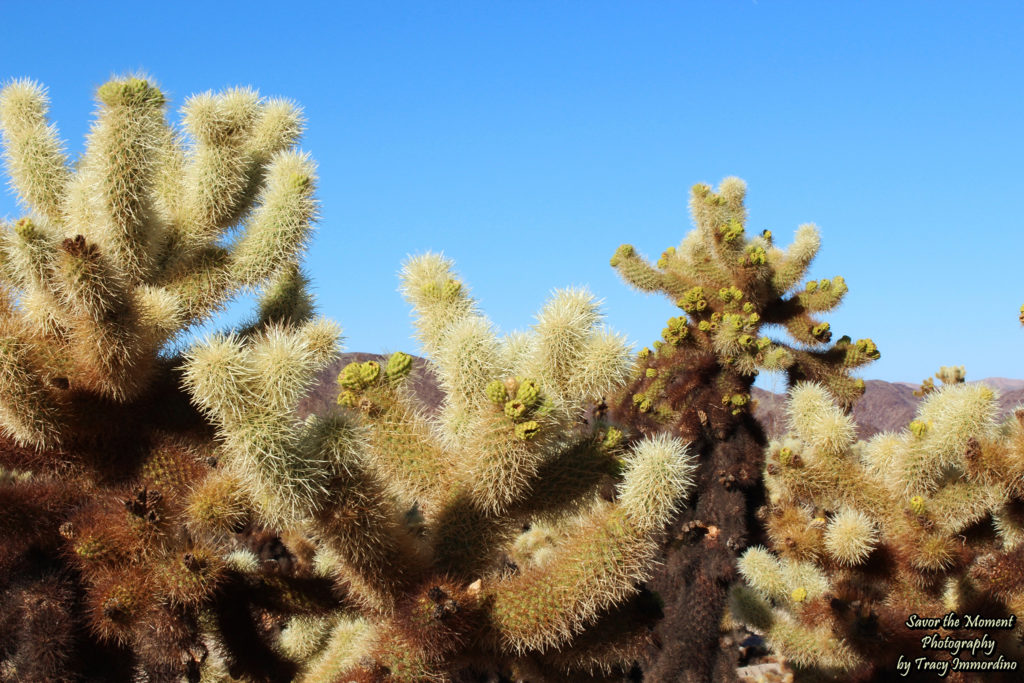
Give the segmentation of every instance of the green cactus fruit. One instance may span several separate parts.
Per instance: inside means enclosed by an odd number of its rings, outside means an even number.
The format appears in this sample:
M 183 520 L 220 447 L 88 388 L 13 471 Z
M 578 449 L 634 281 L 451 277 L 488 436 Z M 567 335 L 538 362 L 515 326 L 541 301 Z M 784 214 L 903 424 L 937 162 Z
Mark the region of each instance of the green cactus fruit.
M 340 372 L 337 378 L 338 385 L 350 390 L 359 390 L 364 387 L 361 362 L 351 362 L 344 367 Z
M 406 377 L 410 372 L 412 365 L 412 357 L 408 354 L 401 352 L 395 352 L 389 356 L 386 367 L 385 374 L 388 379 L 394 381 Z
M 446 281 L 442 289 L 441 295 L 444 301 L 449 302 L 455 301 L 462 292 L 462 283 L 456 280 L 451 279 Z
M 510 400 L 504 404 L 504 411 L 507 416 L 513 419 L 519 419 L 527 412 L 528 408 L 522 401 L 516 400 Z
M 741 300 L 743 297 L 743 293 L 740 289 L 733 285 L 729 285 L 731 286 L 720 288 L 718 294 L 720 300 L 727 304 Z
M 609 427 L 602 441 L 601 446 L 604 450 L 609 451 L 614 449 L 621 444 L 624 436 L 622 431 L 613 427 Z
M 540 425 L 535 421 L 531 421 L 533 420 L 522 423 L 516 425 L 514 431 L 516 438 L 525 441 L 535 438 L 540 430 Z
M 633 246 L 628 244 L 622 244 L 616 251 L 611 259 L 610 264 L 613 267 L 619 266 L 622 260 L 629 258 L 635 255 L 635 250 Z
M 682 297 L 676 301 L 676 305 L 688 313 L 693 313 L 703 311 L 706 307 L 707 303 L 704 297 L 704 289 L 700 286 L 695 286 L 685 291 Z
M 926 509 L 926 503 L 924 498 L 918 494 L 910 498 L 909 503 L 910 510 L 915 514 L 919 515 L 923 515 Z
M 531 408 L 535 406 L 540 398 L 540 388 L 537 382 L 531 379 L 524 379 L 519 384 L 516 394 L 516 400 L 524 404 L 527 408 Z
M 381 369 L 379 363 L 372 361 L 367 361 L 362 363 L 359 370 L 360 378 L 363 386 L 368 386 L 377 380 L 380 375 Z
M 866 339 L 861 339 L 856 342 L 856 347 L 870 359 L 876 359 L 880 358 L 880 353 L 875 344 L 871 339 L 865 338 Z
M 97 98 L 104 104 L 110 107 L 121 106 L 133 106 L 144 105 L 159 106 L 164 104 L 165 100 L 160 90 L 143 79 L 135 78 L 129 78 L 121 81 L 116 80 L 110 81 L 102 85 L 97 91 Z
M 34 222 L 29 218 L 21 218 L 15 224 L 15 232 L 23 241 L 30 241 L 39 237 L 40 234 Z
M 675 346 L 680 344 L 689 336 L 689 331 L 686 319 L 682 317 L 673 317 L 668 320 L 668 326 L 662 330 L 662 337 L 665 342 Z
M 732 218 L 729 222 L 719 228 L 719 233 L 722 237 L 722 241 L 728 244 L 734 242 L 743 236 L 744 232 L 743 225 L 738 221 Z
M 485 391 L 488 400 L 497 405 L 502 406 L 509 400 L 508 392 L 503 381 L 499 380 L 493 380 L 486 386 Z

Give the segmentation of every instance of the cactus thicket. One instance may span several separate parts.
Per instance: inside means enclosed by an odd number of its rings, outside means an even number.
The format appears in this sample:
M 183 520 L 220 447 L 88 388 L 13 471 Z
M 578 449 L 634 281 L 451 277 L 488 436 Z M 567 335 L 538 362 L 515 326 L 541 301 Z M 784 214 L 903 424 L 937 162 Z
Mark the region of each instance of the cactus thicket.
M 690 208 L 696 228 L 678 246 L 667 249 L 655 265 L 650 264 L 628 244 L 619 248 L 610 262 L 628 283 L 641 291 L 665 293 L 683 312 L 669 320 L 654 348 L 640 351 L 633 381 L 611 401 L 610 416 L 646 434 L 666 432 L 692 443 L 701 461 L 693 502 L 674 521 L 665 566 L 650 585 L 666 600 L 666 617 L 657 628 L 664 646 L 651 656 L 645 669 L 654 680 L 723 681 L 735 679 L 736 656 L 719 644 L 720 627 L 729 584 L 734 580 L 736 555 L 757 531 L 753 515 L 762 500 L 760 474 L 765 437 L 761 425 L 751 416 L 751 387 L 759 370 L 784 372 L 790 384 L 804 380 L 820 381 L 847 408 L 863 393 L 864 383 L 849 373 L 880 356 L 871 339 L 831 341 L 830 325 L 817 317 L 837 307 L 848 289 L 842 277 L 801 283 L 820 246 L 819 233 L 813 225 L 801 225 L 790 248 L 777 248 L 770 230 L 748 236 L 744 182 L 727 177 L 716 191 L 701 183 L 692 189 Z M 769 325 L 789 333 L 793 343 L 771 338 Z
M 126 77 L 103 84 L 84 155 L 72 164 L 47 117 L 46 93 L 31 81 L 13 81 L 0 96 L 0 116 L 8 173 L 28 214 L 0 232 L 0 578 L 0 675 L 4 680 L 289 681 L 442 681 L 477 675 L 514 675 L 535 680 L 596 680 L 623 675 L 647 641 L 658 607 L 639 587 L 652 570 L 657 534 L 690 489 L 694 464 L 683 440 L 665 435 L 625 442 L 620 431 L 586 415 L 593 402 L 626 381 L 633 357 L 623 338 L 602 328 L 597 302 L 584 290 L 558 291 L 542 311 L 532 331 L 498 338 L 444 258 L 429 254 L 409 261 L 402 279 L 424 347 L 447 395 L 436 420 L 417 409 L 404 388 L 412 359 L 406 354 L 344 368 L 336 411 L 300 420 L 296 406 L 338 352 L 340 329 L 316 317 L 299 263 L 317 215 L 313 162 L 294 148 L 303 125 L 296 106 L 242 88 L 188 99 L 179 130 L 167 123 L 165 96 L 148 78 Z M 248 324 L 186 347 L 182 333 L 204 322 L 241 291 L 260 291 L 259 311 Z
M 800 384 L 791 391 L 787 407 L 791 432 L 767 448 L 765 479 L 769 500 L 764 516 L 769 547 L 750 548 L 738 565 L 746 582 L 731 594 L 732 614 L 766 635 L 771 646 L 797 668 L 797 680 L 866 681 L 898 676 L 897 661 L 922 657 L 949 664 L 956 653 L 960 660 L 1021 661 L 1024 607 L 1024 410 L 1000 423 L 996 392 L 983 384 L 965 384 L 961 368 L 958 379 L 928 393 L 910 424 L 900 433 L 880 433 L 864 443 L 854 441 L 854 425 L 819 384 Z M 935 633 L 952 640 L 991 639 L 997 649 L 993 654 L 922 650 L 922 637 Z M 1020 672 L 996 668 L 983 672 L 953 667 L 946 680 L 1019 680 Z M 940 620 L 952 611 L 961 623 L 915 630 L 907 622 L 913 616 Z M 977 628 L 967 621 L 974 618 L 1003 622 L 1012 628 Z
M 336 580 L 348 597 L 345 605 L 315 623 L 298 616 L 284 627 L 287 642 L 303 643 L 302 681 L 442 681 L 489 675 L 529 681 L 619 680 L 648 642 L 650 624 L 658 609 L 638 591 L 657 549 L 656 534 L 689 490 L 694 464 L 682 440 L 662 435 L 625 446 L 618 431 L 600 421 L 581 422 L 588 404 L 625 381 L 632 357 L 622 338 L 599 327 L 601 317 L 594 299 L 584 290 L 559 290 L 541 311 L 531 331 L 499 337 L 444 258 L 427 253 L 409 260 L 402 273 L 402 290 L 413 307 L 418 336 L 446 395 L 438 413 L 429 415 L 418 408 L 406 385 L 412 357 L 398 351 L 383 361 L 352 362 L 338 374 L 340 413 L 313 419 L 311 428 L 333 449 L 327 493 L 306 514 L 302 529 L 320 549 L 315 559 L 319 572 Z
M 314 162 L 296 147 L 304 125 L 297 105 L 242 89 L 192 96 L 172 126 L 163 92 L 149 78 L 128 75 L 102 84 L 84 153 L 72 161 L 48 118 L 47 92 L 30 80 L 15 80 L 0 91 L 0 132 L 7 172 L 26 215 L 0 224 L 0 680 L 375 683 L 503 681 L 736 681 L 737 652 L 720 644 L 723 624 L 745 622 L 808 680 L 875 680 L 893 673 L 899 656 L 920 650 L 921 631 L 905 628 L 908 615 L 939 617 L 950 611 L 1013 624 L 988 633 L 1008 661 L 1024 657 L 1024 517 L 1024 407 L 1000 423 L 994 389 L 964 382 L 963 368 L 944 368 L 917 392 L 925 399 L 905 430 L 856 443 L 850 408 L 865 386 L 850 373 L 880 356 L 872 340 L 836 339 L 820 316 L 838 307 L 848 288 L 841 277 L 802 282 L 820 245 L 816 227 L 802 225 L 788 250 L 776 247 L 770 230 L 748 236 L 742 180 L 694 186 L 690 206 L 697 228 L 653 265 L 623 244 L 611 263 L 637 290 L 665 293 L 681 309 L 651 348 L 635 355 L 622 337 L 604 327 L 599 303 L 585 288 L 555 291 L 528 331 L 499 335 L 446 258 L 432 252 L 409 258 L 401 272 L 401 291 L 412 308 L 418 341 L 444 395 L 435 411 L 418 404 L 412 388 L 413 357 L 403 352 L 344 366 L 337 376 L 337 405 L 303 418 L 297 408 L 340 353 L 340 328 L 316 314 L 301 261 L 318 215 Z M 770 444 L 752 412 L 752 384 L 759 370 L 781 372 L 789 380 L 789 435 Z M 241 326 L 192 342 L 185 337 L 245 292 L 259 294 L 258 311 Z M 972 633 L 943 627 L 950 638 Z

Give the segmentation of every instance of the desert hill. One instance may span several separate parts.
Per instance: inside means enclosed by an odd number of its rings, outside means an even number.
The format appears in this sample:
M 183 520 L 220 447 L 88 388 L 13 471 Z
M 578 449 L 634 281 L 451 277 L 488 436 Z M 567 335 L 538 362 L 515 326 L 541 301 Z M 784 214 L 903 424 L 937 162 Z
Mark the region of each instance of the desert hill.
M 902 382 L 890 382 L 879 380 L 867 380 L 865 393 L 852 410 L 858 427 L 858 437 L 864 440 L 881 431 L 897 431 L 905 427 L 913 418 L 920 398 L 912 394 L 918 385 Z M 336 377 L 344 366 L 352 361 L 380 360 L 386 357 L 380 354 L 352 352 L 342 354 L 320 374 L 316 385 L 299 406 L 301 416 L 324 412 L 334 405 L 337 395 Z M 755 400 L 754 413 L 762 423 L 771 438 L 778 437 L 785 431 L 784 394 L 770 392 L 754 387 L 752 395 Z M 414 356 L 413 369 L 410 375 L 411 387 L 417 398 L 427 410 L 435 410 L 444 395 L 426 359 Z M 1002 417 L 1009 415 L 1016 406 L 1024 403 L 1024 380 L 1001 378 L 987 378 L 980 381 L 998 391 Z

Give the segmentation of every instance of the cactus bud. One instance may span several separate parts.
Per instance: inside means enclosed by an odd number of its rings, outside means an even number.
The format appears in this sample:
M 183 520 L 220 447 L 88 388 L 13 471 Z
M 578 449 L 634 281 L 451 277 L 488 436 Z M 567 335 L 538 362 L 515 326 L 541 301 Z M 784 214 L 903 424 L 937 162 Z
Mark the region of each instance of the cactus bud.
M 540 398 L 540 388 L 536 381 L 531 379 L 524 379 L 519 385 L 516 394 L 516 400 L 521 402 L 528 408 L 535 406 Z
M 928 427 L 927 423 L 920 420 L 913 420 L 909 425 L 909 429 L 916 437 L 920 438 L 928 431 Z
M 610 261 L 611 267 L 616 267 L 624 259 L 634 256 L 635 250 L 633 246 L 628 244 L 622 244 L 616 251 Z
M 613 427 L 609 427 L 602 442 L 601 447 L 606 450 L 610 450 L 615 448 L 622 442 L 623 436 L 623 432 Z
M 397 380 L 407 376 L 411 369 L 412 363 L 412 357 L 408 354 L 401 352 L 394 352 L 388 359 L 385 374 L 389 380 Z
M 504 405 L 508 398 L 508 392 L 504 383 L 500 380 L 493 380 L 486 386 L 485 393 L 488 399 L 493 403 L 497 405 Z
M 516 425 L 514 431 L 517 438 L 521 440 L 529 440 L 535 437 L 539 432 L 540 428 L 537 422 L 533 420 Z
M 516 419 L 521 417 L 527 412 L 527 406 L 522 401 L 516 400 L 512 400 L 505 403 L 504 410 L 505 414 L 512 419 Z
M 914 495 L 909 502 L 911 511 L 915 514 L 919 515 L 923 515 L 926 508 L 925 499 L 919 495 Z

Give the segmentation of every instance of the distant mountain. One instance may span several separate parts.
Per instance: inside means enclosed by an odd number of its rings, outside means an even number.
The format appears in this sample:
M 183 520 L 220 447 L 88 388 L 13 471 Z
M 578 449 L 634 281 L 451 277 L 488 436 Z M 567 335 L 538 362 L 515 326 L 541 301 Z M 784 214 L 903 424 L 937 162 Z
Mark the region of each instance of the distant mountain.
M 853 416 L 857 426 L 857 436 L 861 439 L 867 439 L 881 431 L 901 431 L 914 417 L 921 398 L 912 393 L 920 386 L 903 382 L 889 382 L 878 380 L 866 380 L 865 395 L 854 405 Z M 777 438 L 785 432 L 785 395 L 766 392 L 755 387 L 752 396 L 757 402 L 754 409 L 755 416 L 763 423 L 770 438 Z M 999 393 L 1000 418 L 1008 416 L 1016 407 L 1024 402 L 1024 380 L 1001 378 L 987 378 L 977 382 L 986 384 Z
M 854 407 L 853 415 L 858 427 L 857 435 L 861 440 L 883 431 L 898 431 L 904 428 L 914 417 L 920 398 L 912 394 L 920 385 L 903 382 L 889 382 L 878 380 L 867 380 L 865 394 Z M 299 405 L 299 415 L 320 414 L 334 407 L 338 393 L 336 378 L 342 368 L 350 362 L 373 360 L 382 361 L 386 355 L 352 352 L 342 354 L 320 374 L 318 381 L 310 393 Z M 785 394 L 770 392 L 754 387 L 752 393 L 754 403 L 754 414 L 764 425 L 769 438 L 777 438 L 786 432 Z M 428 362 L 421 357 L 415 357 L 409 379 L 412 391 L 424 408 L 431 412 L 436 410 L 444 395 Z M 1001 378 L 987 378 L 979 381 L 998 391 L 1001 418 L 1009 415 L 1015 407 L 1024 403 L 1024 380 Z

